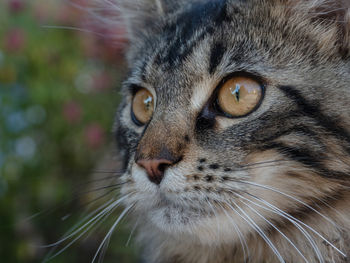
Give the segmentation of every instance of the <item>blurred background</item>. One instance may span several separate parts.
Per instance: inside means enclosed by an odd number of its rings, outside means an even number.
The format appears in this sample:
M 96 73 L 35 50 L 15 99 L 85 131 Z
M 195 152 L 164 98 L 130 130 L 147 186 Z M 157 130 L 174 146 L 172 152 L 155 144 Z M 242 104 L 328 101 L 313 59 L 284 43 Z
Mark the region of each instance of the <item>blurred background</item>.
M 0 261 L 5 263 L 18 262 L 55 262 L 91 262 L 101 242 L 121 211 L 117 210 L 105 221 L 86 233 L 61 253 L 59 252 L 79 235 L 75 235 L 56 246 L 50 247 L 44 246 L 57 242 L 86 215 L 118 194 L 118 188 L 108 186 L 113 185 L 111 178 L 118 165 L 118 160 L 115 156 L 114 141 L 112 130 L 113 120 L 120 97 L 118 92 L 125 70 L 122 45 L 109 41 L 116 35 L 123 33 L 123 28 L 96 28 L 85 26 L 86 14 L 83 8 L 78 8 L 67 1 L 53 0 L 0 0 Z M 137 262 L 137 253 L 132 237 L 129 243 L 130 229 L 126 218 L 116 229 L 111 239 L 103 262 Z

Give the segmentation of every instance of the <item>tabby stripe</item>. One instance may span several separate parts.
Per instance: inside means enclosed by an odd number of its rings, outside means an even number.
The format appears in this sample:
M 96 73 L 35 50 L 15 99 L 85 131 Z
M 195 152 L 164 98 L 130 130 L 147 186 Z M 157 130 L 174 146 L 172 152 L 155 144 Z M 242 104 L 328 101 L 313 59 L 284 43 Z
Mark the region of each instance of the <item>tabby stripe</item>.
M 296 203 L 299 207 L 289 211 L 285 211 L 285 213 L 303 222 L 309 218 L 311 218 L 316 215 L 317 217 L 317 211 L 323 211 L 330 208 L 330 207 L 334 207 L 335 203 L 344 198 L 344 194 L 348 190 L 343 188 L 333 189 L 332 194 L 320 196 L 306 200 L 306 205 L 301 206 L 301 204 Z M 279 217 L 278 219 L 271 219 L 271 221 L 275 226 L 281 230 L 286 229 L 290 229 L 291 226 L 294 226 L 291 221 L 283 217 Z M 275 229 L 271 226 L 267 225 L 266 230 L 267 233 L 274 233 Z M 253 194 L 247 194 L 257 199 L 261 199 Z
M 219 42 L 212 46 L 209 63 L 209 73 L 212 75 L 220 63 L 226 50 L 224 46 L 221 42 Z
M 188 55 L 192 53 L 194 48 L 196 47 L 198 43 L 204 40 L 207 35 L 212 33 L 215 30 L 211 27 L 209 27 L 195 38 L 187 43 L 186 44 L 180 43 L 181 39 L 181 36 L 178 41 L 173 44 L 169 51 L 169 52 L 163 60 L 163 63 L 168 63 L 170 67 L 174 66 L 174 65 L 183 61 Z
M 324 167 L 321 162 L 324 158 L 320 153 L 316 153 L 309 150 L 310 149 L 293 147 L 277 142 L 273 142 L 260 147 L 265 150 L 275 149 L 281 154 L 291 159 L 315 170 L 319 175 L 327 178 L 338 179 L 348 179 L 349 175 L 345 173 L 328 169 Z
M 203 4 L 195 5 L 188 11 L 179 16 L 175 22 L 167 26 L 164 30 L 169 32 L 167 42 L 171 42 L 170 38 L 175 32 L 180 31 L 175 37 L 170 47 L 165 47 L 165 49 L 159 52 L 163 52 L 168 49 L 168 53 L 163 58 L 159 53 L 157 56 L 157 60 L 155 61 L 158 65 L 163 64 L 168 64 L 171 66 L 183 61 L 193 50 L 198 44 L 201 41 L 208 35 L 213 34 L 215 29 L 216 29 L 223 23 L 230 20 L 227 13 L 226 1 L 220 0 L 215 1 L 209 1 Z M 199 35 L 194 38 L 192 37 L 198 32 L 198 28 L 203 28 L 203 31 Z M 183 24 L 184 26 L 178 30 L 178 24 Z M 181 20 L 181 23 L 177 22 Z
M 242 125 L 236 125 L 235 130 L 239 131 L 245 134 L 250 132 L 248 127 L 256 126 L 260 127 L 254 131 L 254 136 L 250 136 L 249 138 L 241 138 L 242 142 L 247 143 L 240 146 L 246 147 L 251 150 L 252 147 L 259 147 L 259 145 L 273 141 L 287 135 L 306 136 L 308 140 L 312 140 L 316 142 L 320 145 L 323 145 L 323 143 L 318 136 L 317 131 L 313 131 L 309 126 L 303 125 L 301 120 L 306 117 L 300 111 L 292 110 L 294 111 L 283 112 L 285 113 L 273 112 L 267 113 L 261 116 L 257 119 L 250 121 Z
M 278 131 L 274 134 L 264 138 L 262 134 L 258 134 L 260 135 L 255 138 L 259 143 L 266 143 L 278 139 L 283 136 L 300 133 L 302 136 L 306 136 L 310 138 L 310 140 L 316 140 L 320 145 L 324 144 L 318 139 L 318 134 L 307 127 L 303 125 L 298 125 L 293 127 L 289 127 L 287 126 L 285 130 L 279 131 Z M 266 133 L 270 127 L 264 127 L 264 131 L 263 131 L 266 135 Z M 274 127 L 273 127 L 273 128 L 277 129 Z
M 320 160 L 322 160 L 322 156 L 321 158 L 319 154 L 313 154 L 310 150 L 293 147 L 291 147 L 279 142 L 271 142 L 261 147 L 265 150 L 274 149 L 281 153 L 282 154 L 298 162 L 300 162 L 307 166 L 313 167 L 314 168 L 320 164 Z
M 286 96 L 295 102 L 298 106 L 298 108 L 308 116 L 316 120 L 318 125 L 324 128 L 331 133 L 336 137 L 345 140 L 350 144 L 350 135 L 345 129 L 341 127 L 337 124 L 338 120 L 333 120 L 329 117 L 322 114 L 319 106 L 315 103 L 311 103 L 306 100 L 300 93 L 300 92 L 293 88 L 289 86 L 282 86 L 278 88 L 283 91 Z M 350 146 L 344 148 L 350 153 Z

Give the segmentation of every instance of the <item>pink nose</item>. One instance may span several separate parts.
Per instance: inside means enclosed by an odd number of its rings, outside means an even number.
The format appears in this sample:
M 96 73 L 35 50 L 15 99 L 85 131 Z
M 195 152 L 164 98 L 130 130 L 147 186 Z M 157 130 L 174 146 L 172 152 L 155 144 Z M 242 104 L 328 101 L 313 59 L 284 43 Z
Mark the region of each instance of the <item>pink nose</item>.
M 165 159 L 153 159 L 149 160 L 145 159 L 137 160 L 137 164 L 145 169 L 147 172 L 148 177 L 150 181 L 154 183 L 159 185 L 161 182 L 164 176 L 164 172 L 166 168 L 167 167 L 173 164 L 173 162 L 169 160 Z

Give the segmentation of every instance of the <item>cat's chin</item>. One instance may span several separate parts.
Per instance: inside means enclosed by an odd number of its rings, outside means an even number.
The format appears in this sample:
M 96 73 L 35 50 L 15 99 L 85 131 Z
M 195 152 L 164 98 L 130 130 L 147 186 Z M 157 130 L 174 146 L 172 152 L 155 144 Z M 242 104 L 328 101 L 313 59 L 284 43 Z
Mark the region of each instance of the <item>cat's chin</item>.
M 181 207 L 174 205 L 169 205 L 167 206 L 163 206 L 159 207 L 147 212 L 148 217 L 151 222 L 157 227 L 167 232 L 176 232 L 183 231 L 188 232 L 199 224 L 200 224 L 202 220 L 214 216 L 208 213 L 197 213 L 199 212 L 187 207 Z
M 148 206 L 139 207 L 135 217 L 141 217 L 149 223 L 142 226 L 141 225 L 142 231 L 163 234 L 165 239 L 181 239 L 185 238 L 193 242 L 208 245 L 215 245 L 236 242 L 240 241 L 239 240 L 237 233 L 232 225 L 232 223 L 225 214 L 214 214 L 209 207 L 208 211 L 204 209 L 201 211 L 195 210 L 188 206 L 184 206 L 166 201 L 158 202 L 157 205 L 152 207 Z
M 189 204 L 182 202 L 178 202 L 158 192 L 157 194 L 148 195 L 144 194 L 138 196 L 138 201 L 135 210 L 137 215 L 135 216 L 145 218 L 152 225 L 162 231 L 170 233 L 191 232 L 204 220 L 215 217 L 213 213 L 210 209 L 207 210 L 202 208 L 201 210 L 195 208 Z
M 166 238 L 181 238 L 179 239 L 187 238 L 193 242 L 209 245 L 215 245 L 236 242 L 240 240 L 237 233 L 232 226 L 232 222 L 229 221 L 225 215 L 216 215 L 209 213 L 202 214 L 187 208 L 167 207 L 161 207 L 144 212 L 151 226 L 152 231 L 157 230 L 161 233 L 165 233 Z

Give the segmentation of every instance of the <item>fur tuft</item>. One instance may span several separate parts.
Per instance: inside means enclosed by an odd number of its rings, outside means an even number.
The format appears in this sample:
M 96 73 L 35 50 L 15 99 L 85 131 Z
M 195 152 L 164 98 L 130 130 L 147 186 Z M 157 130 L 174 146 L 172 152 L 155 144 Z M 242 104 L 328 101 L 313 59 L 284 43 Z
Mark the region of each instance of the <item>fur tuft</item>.
M 291 10 L 294 15 L 301 16 L 305 19 L 310 20 L 313 24 L 318 25 L 322 25 L 324 29 L 328 31 L 327 33 L 333 34 L 332 39 L 335 41 L 334 44 L 336 46 L 343 57 L 348 58 L 350 55 L 350 1 L 346 0 L 288 0 L 288 4 L 291 8 Z
M 203 2 L 206 0 L 180 0 L 176 1 L 168 0 L 90 0 L 88 6 L 89 20 L 93 25 L 106 29 L 122 28 L 126 31 L 124 35 L 113 36 L 117 43 L 122 39 L 126 39 L 131 43 L 136 43 L 156 27 L 171 14 L 176 12 L 196 2 Z M 292 20 L 299 20 L 301 28 L 305 26 L 305 22 L 309 22 L 313 24 L 315 29 L 312 33 L 322 35 L 322 40 L 319 47 L 331 50 L 335 50 L 342 55 L 343 58 L 350 58 L 350 0 L 276 0 L 271 2 L 272 5 L 281 6 L 283 11 L 280 15 L 285 15 L 285 11 L 290 16 Z M 256 1 L 258 3 L 266 2 L 262 0 L 249 0 L 252 2 Z M 236 2 L 236 0 L 229 0 L 226 2 Z

